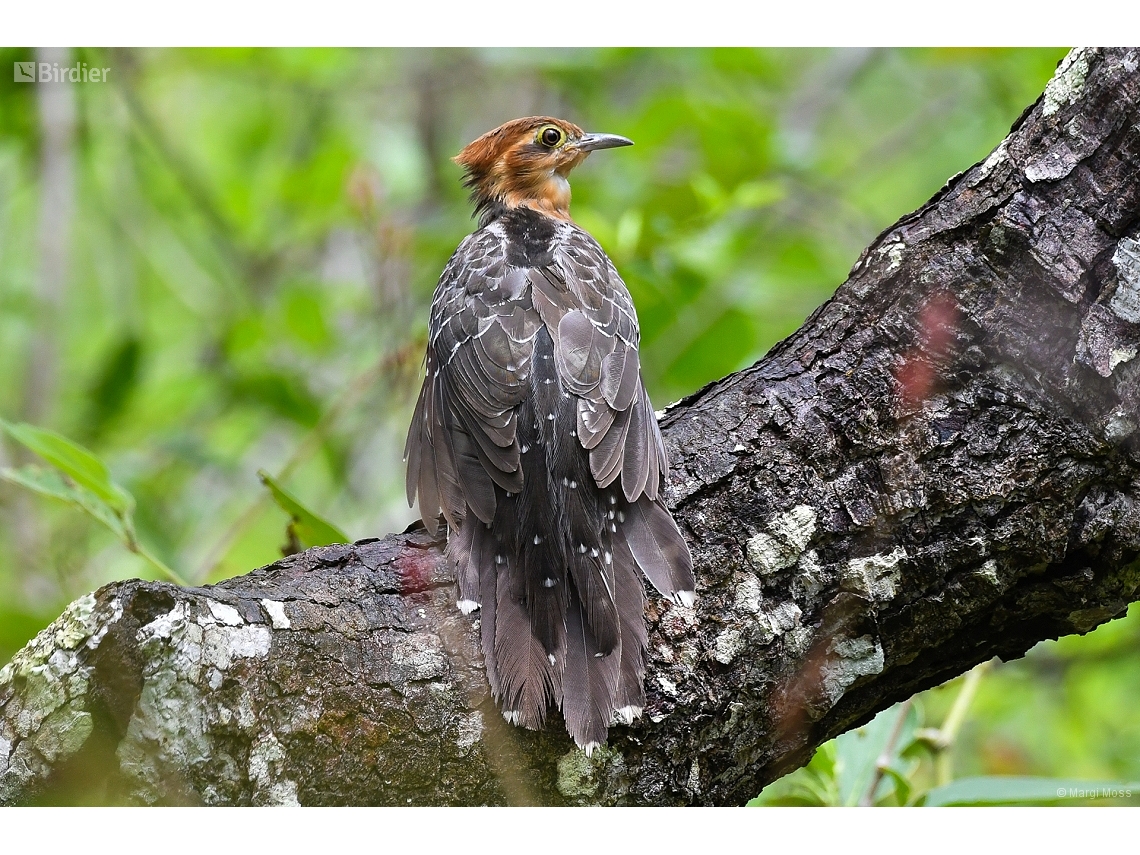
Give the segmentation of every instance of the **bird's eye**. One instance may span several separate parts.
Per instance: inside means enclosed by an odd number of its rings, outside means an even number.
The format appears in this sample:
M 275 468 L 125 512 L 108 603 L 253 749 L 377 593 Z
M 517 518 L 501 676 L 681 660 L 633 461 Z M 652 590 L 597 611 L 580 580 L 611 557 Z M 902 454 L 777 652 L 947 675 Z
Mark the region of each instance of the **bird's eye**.
M 565 135 L 562 130 L 554 126 L 547 126 L 539 133 L 539 141 L 545 146 L 549 148 L 554 148 L 561 144 L 565 139 Z

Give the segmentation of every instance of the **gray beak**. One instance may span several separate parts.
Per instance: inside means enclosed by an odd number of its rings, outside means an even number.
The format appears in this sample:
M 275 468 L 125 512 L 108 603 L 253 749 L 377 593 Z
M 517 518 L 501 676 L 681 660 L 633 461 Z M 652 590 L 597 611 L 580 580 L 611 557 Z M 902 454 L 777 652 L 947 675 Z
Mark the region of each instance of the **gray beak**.
M 633 142 L 627 138 L 621 136 L 609 134 L 586 134 L 577 142 L 576 147 L 582 151 L 591 151 L 633 145 Z

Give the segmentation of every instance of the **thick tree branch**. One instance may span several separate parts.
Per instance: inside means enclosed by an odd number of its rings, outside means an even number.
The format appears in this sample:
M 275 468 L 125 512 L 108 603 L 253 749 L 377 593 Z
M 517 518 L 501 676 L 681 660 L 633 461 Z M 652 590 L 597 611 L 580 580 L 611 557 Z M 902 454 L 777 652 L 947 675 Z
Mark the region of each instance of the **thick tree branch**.
M 1016 658 L 1041 639 L 1087 631 L 1122 612 L 1139 594 L 1140 359 L 1140 50 L 1072 52 L 1041 98 L 987 160 L 953 179 L 931 202 L 887 231 L 865 252 L 835 296 L 756 366 L 709 386 L 670 410 L 662 421 L 673 464 L 669 497 L 697 559 L 699 603 L 692 611 L 653 598 L 646 716 L 632 727 L 614 727 L 608 746 L 587 760 L 555 722 L 543 733 L 522 732 L 503 723 L 487 695 L 472 621 L 455 610 L 454 578 L 422 531 L 307 552 L 215 586 L 190 590 L 136 581 L 114 584 L 78 601 L 0 674 L 0 802 L 82 800 L 232 803 L 740 803 L 809 758 L 816 746 L 888 706 L 993 657 Z

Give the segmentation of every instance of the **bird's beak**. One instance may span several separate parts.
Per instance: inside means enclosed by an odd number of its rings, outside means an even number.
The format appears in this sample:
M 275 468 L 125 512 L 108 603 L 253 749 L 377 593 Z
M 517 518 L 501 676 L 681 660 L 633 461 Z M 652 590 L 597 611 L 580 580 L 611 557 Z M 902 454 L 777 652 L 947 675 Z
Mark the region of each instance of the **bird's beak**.
M 627 138 L 621 136 L 610 134 L 586 134 L 579 139 L 576 145 L 577 150 L 589 152 L 596 150 L 620 147 L 633 145 L 633 142 Z

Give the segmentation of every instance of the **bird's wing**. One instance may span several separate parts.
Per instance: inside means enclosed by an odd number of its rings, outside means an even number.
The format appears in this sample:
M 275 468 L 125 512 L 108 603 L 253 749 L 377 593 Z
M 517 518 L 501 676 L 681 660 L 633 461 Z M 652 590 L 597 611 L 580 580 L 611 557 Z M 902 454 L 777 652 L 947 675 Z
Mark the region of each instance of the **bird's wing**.
M 501 230 L 492 227 L 475 232 L 461 243 L 440 277 L 431 308 L 426 364 L 427 372 L 409 432 L 404 456 L 408 462 L 406 488 L 410 504 L 418 493 L 421 516 L 426 527 L 434 534 L 439 509 L 455 529 L 469 510 L 485 523 L 490 523 L 496 511 L 495 484 L 509 493 L 518 493 L 522 485 L 514 409 L 526 396 L 534 336 L 542 322 L 532 306 L 529 283 L 538 274 L 508 262 L 506 240 Z
M 555 358 L 562 383 L 577 399 L 577 435 L 581 446 L 589 450 L 591 473 L 599 487 L 608 487 L 619 479 L 626 501 L 635 502 L 642 494 L 655 501 L 668 463 L 658 427 L 640 374 L 638 325 L 631 297 L 619 274 L 597 242 L 587 232 L 568 224 L 555 250 L 552 262 L 534 282 L 533 303 L 555 343 Z

